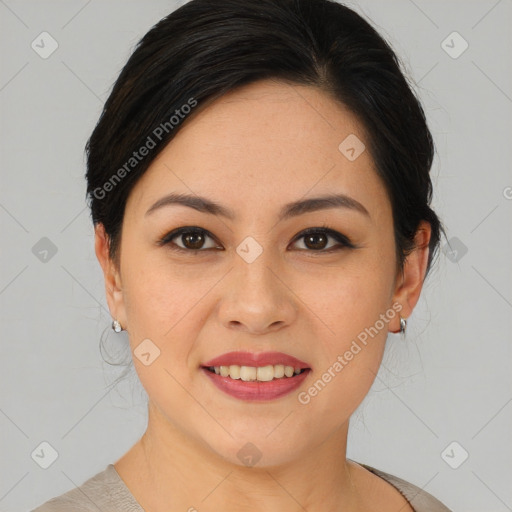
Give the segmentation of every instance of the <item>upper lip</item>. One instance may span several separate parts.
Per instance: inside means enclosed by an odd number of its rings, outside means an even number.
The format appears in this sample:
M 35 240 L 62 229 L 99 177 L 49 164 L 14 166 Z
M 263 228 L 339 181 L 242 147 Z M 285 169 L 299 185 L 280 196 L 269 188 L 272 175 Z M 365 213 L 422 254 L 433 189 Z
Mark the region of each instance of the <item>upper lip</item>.
M 226 353 L 208 361 L 203 364 L 204 367 L 226 366 L 237 365 L 241 366 L 260 367 L 271 365 L 277 365 L 281 364 L 287 366 L 291 366 L 295 368 L 306 369 L 311 368 L 308 364 L 290 355 L 278 352 L 265 352 L 255 353 L 247 351 L 239 351 Z

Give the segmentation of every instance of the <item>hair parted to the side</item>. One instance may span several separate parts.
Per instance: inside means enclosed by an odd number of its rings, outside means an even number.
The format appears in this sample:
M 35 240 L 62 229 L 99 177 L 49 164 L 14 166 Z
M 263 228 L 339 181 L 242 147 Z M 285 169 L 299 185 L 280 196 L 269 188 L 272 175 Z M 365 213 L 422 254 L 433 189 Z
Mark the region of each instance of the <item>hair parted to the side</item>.
M 155 158 L 182 126 L 203 106 L 237 87 L 264 79 L 272 79 L 320 88 L 355 114 L 365 128 L 367 146 L 390 199 L 393 215 L 398 269 L 402 267 L 407 255 L 414 247 L 414 237 L 421 220 L 429 221 L 432 231 L 429 246 L 428 270 L 437 251 L 442 225 L 431 207 L 432 185 L 429 174 L 434 154 L 433 142 L 421 105 L 405 79 L 395 53 L 370 24 L 348 7 L 329 0 L 191 0 L 156 24 L 139 42 L 113 87 L 97 125 L 87 143 L 87 192 L 94 224 L 103 223 L 110 242 L 110 257 L 117 262 L 124 210 L 130 192 Z M 144 147 L 148 148 L 143 157 L 134 159 L 134 152 Z

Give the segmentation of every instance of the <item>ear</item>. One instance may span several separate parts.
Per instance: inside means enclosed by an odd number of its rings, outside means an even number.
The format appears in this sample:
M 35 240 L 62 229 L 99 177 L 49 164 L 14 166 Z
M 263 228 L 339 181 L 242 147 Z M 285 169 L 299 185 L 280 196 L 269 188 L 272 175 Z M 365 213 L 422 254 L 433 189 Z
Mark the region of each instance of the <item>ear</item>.
M 123 328 L 126 329 L 126 317 L 120 272 L 116 265 L 110 258 L 109 254 L 110 240 L 105 231 L 103 224 L 99 223 L 95 226 L 95 252 L 103 271 L 105 283 L 106 296 L 109 309 L 113 318 L 118 320 Z
M 393 304 L 398 303 L 402 306 L 400 313 L 403 318 L 407 319 L 411 314 L 419 299 L 426 273 L 429 253 L 429 243 L 431 235 L 431 225 L 426 221 L 422 221 L 418 227 L 414 240 L 415 246 L 412 252 L 406 257 L 403 270 L 398 276 L 392 302 Z M 399 332 L 400 328 L 400 320 L 398 316 L 390 325 L 390 332 Z

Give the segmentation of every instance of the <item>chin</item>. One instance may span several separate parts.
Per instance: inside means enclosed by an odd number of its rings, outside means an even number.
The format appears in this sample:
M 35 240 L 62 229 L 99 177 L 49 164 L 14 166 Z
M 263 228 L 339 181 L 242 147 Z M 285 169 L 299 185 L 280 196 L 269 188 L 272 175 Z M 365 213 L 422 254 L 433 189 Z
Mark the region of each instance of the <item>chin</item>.
M 211 439 L 203 439 L 213 453 L 227 462 L 241 467 L 254 468 L 268 468 L 293 463 L 307 448 L 306 444 L 308 440 L 297 429 L 294 434 L 284 428 L 276 427 L 276 423 L 269 429 L 266 422 L 264 428 L 248 428 L 241 425 L 237 430 L 233 429 L 231 437 L 226 434 L 222 438 L 207 436 Z

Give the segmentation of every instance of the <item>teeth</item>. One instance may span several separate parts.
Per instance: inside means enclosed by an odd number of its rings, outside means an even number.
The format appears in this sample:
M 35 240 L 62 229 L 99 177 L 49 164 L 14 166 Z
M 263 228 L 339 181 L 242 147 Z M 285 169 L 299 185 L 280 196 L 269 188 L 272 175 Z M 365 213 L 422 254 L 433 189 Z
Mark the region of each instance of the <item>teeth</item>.
M 256 378 L 258 381 L 263 381 L 264 382 L 273 380 L 274 376 L 274 369 L 273 365 L 267 365 L 269 366 L 262 367 L 258 367 L 257 369 L 257 373 Z
M 292 377 L 294 374 L 294 368 L 290 366 L 285 366 L 284 369 L 284 373 L 286 377 Z
M 241 380 L 245 381 L 249 381 L 256 380 L 257 376 L 257 368 L 253 367 L 243 366 L 240 369 L 240 376 Z
M 217 366 L 212 368 L 216 374 L 225 377 L 229 377 L 233 379 L 240 379 L 243 381 L 257 381 L 266 382 L 285 377 L 289 378 L 300 373 L 302 369 L 283 365 L 269 365 L 261 367 L 240 366 L 236 365 L 232 365 L 228 366 Z
M 229 376 L 233 379 L 239 379 L 241 378 L 240 373 L 240 366 L 235 365 L 231 365 L 229 368 Z
M 274 368 L 274 378 L 280 378 L 284 377 L 284 365 L 275 365 Z

